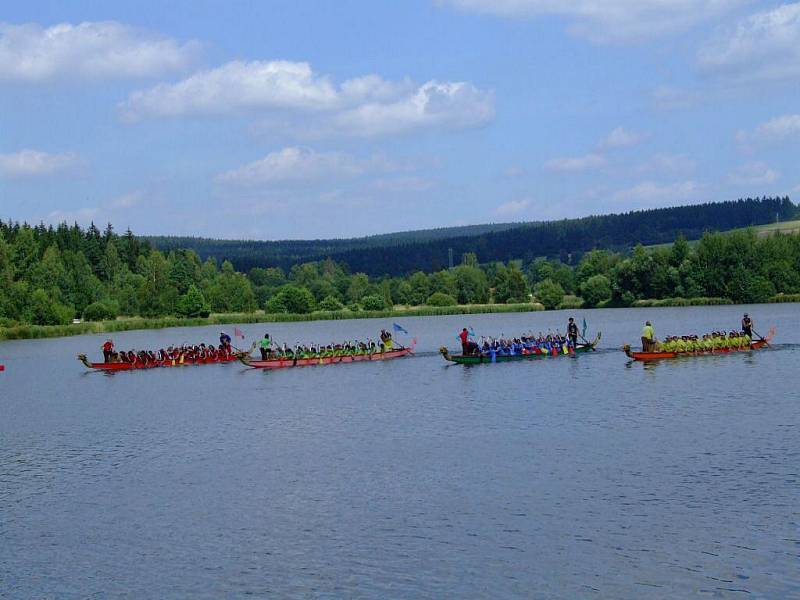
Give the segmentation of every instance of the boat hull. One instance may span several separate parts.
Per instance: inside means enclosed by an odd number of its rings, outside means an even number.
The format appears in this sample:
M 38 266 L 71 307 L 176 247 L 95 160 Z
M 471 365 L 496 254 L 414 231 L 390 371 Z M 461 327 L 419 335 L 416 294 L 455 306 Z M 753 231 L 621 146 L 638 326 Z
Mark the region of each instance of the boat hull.
M 164 368 L 190 366 L 199 366 L 211 364 L 222 364 L 234 362 L 240 357 L 236 354 L 232 355 L 228 357 L 220 359 L 188 360 L 179 361 L 181 360 L 158 361 L 154 363 L 143 364 L 134 364 L 121 362 L 113 363 L 95 363 L 89 362 L 85 354 L 79 354 L 77 359 L 89 369 L 109 372 L 139 370 L 158 368 Z
M 561 353 L 557 354 L 537 353 L 504 356 L 496 355 L 493 361 L 491 356 L 483 354 L 479 355 L 451 355 L 445 347 L 440 348 L 440 352 L 446 360 L 457 364 L 470 365 L 525 361 L 530 360 L 538 360 L 552 358 L 568 357 L 575 353 L 585 353 L 590 351 L 594 351 L 596 346 L 600 339 L 601 335 L 599 333 L 593 342 L 585 344 L 578 344 L 575 348 L 573 353 L 565 354 Z
M 767 345 L 769 340 L 764 339 L 751 342 L 750 347 L 716 349 L 711 351 L 683 352 L 633 352 L 628 345 L 622 349 L 628 357 L 636 361 L 656 361 L 687 357 L 721 355 L 758 350 Z
M 383 353 L 378 352 L 371 354 L 316 358 L 284 358 L 264 360 L 256 360 L 248 356 L 239 357 L 240 361 L 248 367 L 258 369 L 274 369 L 337 364 L 360 362 L 389 360 L 403 357 L 412 353 L 413 347 L 383 352 Z

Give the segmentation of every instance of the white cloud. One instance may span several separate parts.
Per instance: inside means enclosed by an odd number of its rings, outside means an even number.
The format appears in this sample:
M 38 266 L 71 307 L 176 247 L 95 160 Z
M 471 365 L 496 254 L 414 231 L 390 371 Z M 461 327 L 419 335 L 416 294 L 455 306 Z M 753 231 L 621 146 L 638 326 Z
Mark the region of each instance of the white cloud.
M 76 222 L 80 224 L 87 224 L 90 222 L 95 220 L 99 212 L 99 208 L 82 208 L 71 211 L 58 210 L 50 212 L 47 216 L 46 221 L 50 223 L 63 223 L 61 222 L 71 223 Z
M 782 5 L 775 9 L 755 14 L 739 22 L 734 29 L 723 29 L 697 52 L 697 65 L 703 73 L 740 82 L 746 82 L 770 80 L 784 81 L 795 81 L 800 74 L 800 3 Z
M 663 85 L 655 88 L 651 93 L 651 98 L 654 108 L 661 110 L 682 110 L 694 108 L 706 99 L 705 95 L 696 90 L 678 88 L 670 86 Z
M 450 5 L 462 10 L 511 18 L 522 18 L 552 15 L 566 18 L 570 23 L 569 28 L 572 33 L 599 43 L 641 41 L 670 33 L 684 31 L 699 23 L 721 16 L 742 4 L 744 0 L 574 0 L 567 2 L 560 0 L 438 0 L 439 4 Z
M 552 159 L 545 162 L 544 167 L 547 171 L 560 172 L 576 172 L 594 169 L 604 166 L 607 162 L 607 154 L 614 150 L 633 147 L 640 144 L 647 137 L 643 134 L 630 131 L 618 126 L 610 132 L 597 146 L 596 151 L 583 156 L 559 158 Z
M 111 209 L 116 209 L 118 210 L 132 208 L 138 205 L 142 202 L 144 195 L 142 192 L 138 191 L 126 194 L 113 198 L 109 204 Z
M 800 114 L 787 114 L 772 119 L 766 122 L 761 124 L 752 132 L 740 131 L 737 134 L 737 140 L 741 143 L 745 144 L 751 141 L 762 142 L 778 142 L 793 138 L 800 139 Z
M 622 127 L 617 127 L 609 133 L 609 134 L 599 145 L 599 150 L 609 150 L 633 147 L 638 145 L 645 139 L 645 135 L 635 132 L 628 131 Z
M 12 80 L 28 82 L 39 82 L 55 79 L 94 79 L 148 77 L 183 69 L 188 66 L 200 46 L 195 42 L 180 44 L 173 40 L 146 33 L 116 22 L 85 22 L 77 25 L 62 23 L 46 28 L 36 24 L 14 25 L 0 22 L 0 80 Z
M 776 182 L 780 177 L 780 173 L 762 162 L 754 162 L 743 165 L 728 176 L 729 182 L 735 185 L 743 185 L 750 186 L 770 184 Z
M 332 152 L 317 152 L 308 148 L 288 147 L 279 151 L 273 152 L 261 159 L 218 175 L 215 179 L 216 183 L 249 187 L 272 184 L 291 183 L 307 183 L 327 179 L 350 178 L 359 176 L 368 172 L 390 171 L 395 167 L 385 159 L 380 157 L 363 160 L 344 153 Z
M 507 178 L 516 178 L 526 176 L 528 173 L 527 169 L 519 165 L 512 165 L 503 171 L 503 176 Z
M 523 213 L 528 209 L 531 203 L 529 199 L 521 199 L 509 201 L 500 205 L 495 209 L 495 213 L 499 216 L 505 217 L 509 217 Z
M 399 177 L 387 178 L 379 178 L 373 181 L 369 187 L 376 192 L 394 193 L 423 192 L 434 187 L 436 182 L 427 178 L 415 175 L 408 175 Z
M 643 164 L 639 170 L 643 172 L 668 173 L 674 174 L 677 173 L 688 173 L 694 171 L 697 163 L 686 155 L 678 155 L 659 153 L 656 154 Z
M 128 119 L 151 117 L 178 117 L 183 116 L 233 114 L 262 110 L 290 109 L 313 110 L 331 109 L 341 105 L 340 93 L 327 78 L 315 75 L 307 63 L 283 61 L 260 62 L 256 61 L 247 63 L 234 61 L 217 68 L 199 72 L 177 83 L 172 84 L 162 83 L 148 90 L 134 92 L 120 108 Z
M 30 149 L 25 149 L 15 153 L 0 154 L 0 177 L 13 178 L 36 177 L 44 176 L 68 170 L 79 164 L 78 156 L 73 153 L 52 154 Z
M 117 196 L 110 199 L 104 199 L 95 206 L 86 206 L 70 210 L 58 209 L 47 214 L 44 220 L 49 223 L 55 224 L 63 222 L 71 223 L 75 222 L 87 226 L 90 222 L 101 223 L 109 222 L 119 226 L 123 219 L 128 220 L 143 211 L 139 210 L 131 210 L 139 207 L 150 208 L 155 207 L 165 213 L 169 211 L 170 201 L 165 198 L 163 194 L 154 187 L 147 189 L 139 190 Z
M 651 181 L 642 182 L 632 187 L 614 193 L 613 198 L 616 202 L 625 203 L 634 203 L 638 205 L 658 205 L 669 204 L 676 205 L 697 200 L 698 194 L 702 191 L 701 186 L 694 181 L 687 181 L 668 184 L 661 184 Z
M 335 133 L 368 137 L 396 134 L 423 128 L 463 129 L 479 126 L 492 120 L 494 116 L 494 106 L 492 94 L 480 90 L 471 84 L 463 82 L 445 82 L 429 81 L 421 86 L 413 93 L 390 103 L 371 102 L 339 113 L 330 121 L 331 129 Z
M 374 74 L 348 80 L 337 86 L 326 76 L 315 73 L 308 63 L 283 61 L 245 63 L 236 61 L 211 70 L 202 71 L 174 84 L 162 83 L 148 90 L 134 92 L 119 108 L 127 120 L 157 117 L 177 117 L 211 115 L 253 114 L 263 118 L 259 129 L 308 139 L 334 135 L 367 137 L 394 134 L 422 128 L 461 129 L 485 124 L 494 117 L 494 98 L 491 92 L 481 90 L 468 82 L 445 82 L 431 81 L 418 86 L 407 80 L 391 83 Z
M 588 170 L 598 168 L 602 166 L 606 163 L 606 159 L 602 154 L 592 153 L 584 156 L 576 157 L 559 158 L 548 160 L 544 166 L 546 170 L 556 172 L 575 172 Z

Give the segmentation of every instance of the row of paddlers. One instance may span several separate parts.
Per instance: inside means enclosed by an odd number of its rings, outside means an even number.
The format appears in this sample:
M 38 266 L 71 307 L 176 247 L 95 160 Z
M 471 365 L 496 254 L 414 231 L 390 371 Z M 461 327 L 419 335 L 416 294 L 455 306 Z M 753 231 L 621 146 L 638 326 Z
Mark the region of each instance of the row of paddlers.
M 256 359 L 251 357 L 255 344 L 249 350 L 219 359 L 156 362 L 145 364 L 90 362 L 83 353 L 77 357 L 87 368 L 95 370 L 113 371 L 226 363 L 238 360 L 249 367 L 259 369 L 273 369 L 361 362 L 383 361 L 404 357 L 413 354 L 416 338 L 408 348 L 403 346 L 372 352 L 345 354 L 310 356 L 296 355 L 276 355 L 263 359 Z M 601 337 L 599 333 L 592 342 L 587 340 L 570 348 L 568 352 L 544 352 L 540 351 L 509 354 L 478 352 L 470 354 L 451 354 L 445 346 L 439 350 L 444 359 L 453 363 L 466 365 L 487 364 L 556 358 L 595 351 Z M 774 327 L 765 338 L 752 341 L 748 346 L 700 351 L 678 352 L 654 351 L 648 352 L 632 350 L 627 344 L 623 349 L 626 355 L 633 360 L 646 362 L 690 356 L 718 355 L 757 350 L 767 347 L 774 334 Z

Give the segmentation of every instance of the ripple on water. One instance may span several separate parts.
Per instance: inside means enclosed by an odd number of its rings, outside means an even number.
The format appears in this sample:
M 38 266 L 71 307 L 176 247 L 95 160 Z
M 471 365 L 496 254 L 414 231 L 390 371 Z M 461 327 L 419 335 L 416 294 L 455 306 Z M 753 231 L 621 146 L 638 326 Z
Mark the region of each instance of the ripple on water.
M 97 344 L 97 339 L 77 338 L 0 345 L 7 369 L 0 384 L 0 595 L 11 597 L 313 597 L 530 598 L 800 597 L 797 460 L 800 455 L 797 364 L 800 348 L 791 337 L 774 351 L 649 366 L 628 365 L 618 347 L 637 336 L 643 312 L 589 311 L 590 326 L 603 329 L 608 350 L 577 358 L 471 368 L 449 367 L 434 352 L 465 318 L 407 319 L 404 326 L 420 334 L 421 357 L 396 362 L 262 373 L 232 365 L 98 376 L 81 374 L 73 355 Z M 317 339 L 365 337 L 378 322 L 270 324 L 272 336 Z M 740 306 L 653 312 L 660 331 L 690 330 L 739 318 Z M 469 323 L 479 332 L 549 327 L 565 313 L 470 316 Z M 797 306 L 752 307 L 762 321 L 776 321 L 780 331 L 800 331 Z M 192 338 L 192 330 L 121 334 L 122 345 Z M 56 358 L 47 374 L 37 370 L 32 359 L 42 354 Z

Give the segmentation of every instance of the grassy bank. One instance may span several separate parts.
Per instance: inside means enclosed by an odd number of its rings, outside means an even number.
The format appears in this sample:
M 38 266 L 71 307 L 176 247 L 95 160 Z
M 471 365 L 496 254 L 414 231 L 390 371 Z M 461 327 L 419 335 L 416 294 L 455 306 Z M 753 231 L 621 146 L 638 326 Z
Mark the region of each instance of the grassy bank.
M 390 310 L 372 311 L 351 311 L 346 309 L 337 311 L 317 311 L 307 314 L 267 314 L 263 312 L 243 313 L 213 314 L 207 318 L 184 318 L 172 317 L 150 318 L 122 318 L 111 321 L 85 322 L 66 325 L 44 326 L 24 324 L 0 327 L 0 340 L 47 338 L 91 334 L 102 334 L 126 331 L 225 324 L 293 322 L 324 320 L 339 320 L 373 318 L 392 318 L 412 316 L 433 316 L 490 313 L 511 313 L 541 311 L 545 308 L 536 302 L 526 304 L 490 304 L 437 307 L 422 306 L 418 307 L 396 307 Z
M 416 307 L 396 307 L 390 310 L 354 312 L 346 309 L 337 311 L 317 311 L 307 314 L 267 314 L 263 312 L 214 314 L 206 318 L 183 318 L 173 317 L 151 318 L 121 318 L 112 321 L 86 322 L 55 326 L 42 326 L 23 324 L 0 327 L 0 340 L 48 338 L 90 334 L 101 334 L 137 330 L 232 324 L 294 322 L 322 320 L 340 320 L 374 318 L 393 318 L 413 316 L 435 316 L 471 314 L 536 312 L 545 310 L 540 303 L 521 304 L 486 304 L 439 307 L 420 306 Z M 607 304 L 603 308 L 676 307 L 730 305 L 734 304 L 730 299 L 711 297 L 675 298 L 638 300 L 630 307 L 624 307 Z M 769 299 L 769 303 L 800 302 L 800 294 L 779 294 Z M 578 309 L 582 307 L 580 298 L 568 295 L 558 309 Z
M 714 297 L 699 297 L 689 298 L 673 297 L 675 298 L 655 299 L 645 299 L 635 301 L 632 307 L 636 308 L 645 307 L 675 307 L 698 306 L 730 305 L 734 304 L 732 300 L 726 298 Z
M 781 293 L 774 296 L 768 301 L 771 303 L 800 303 L 800 294 L 785 294 Z

